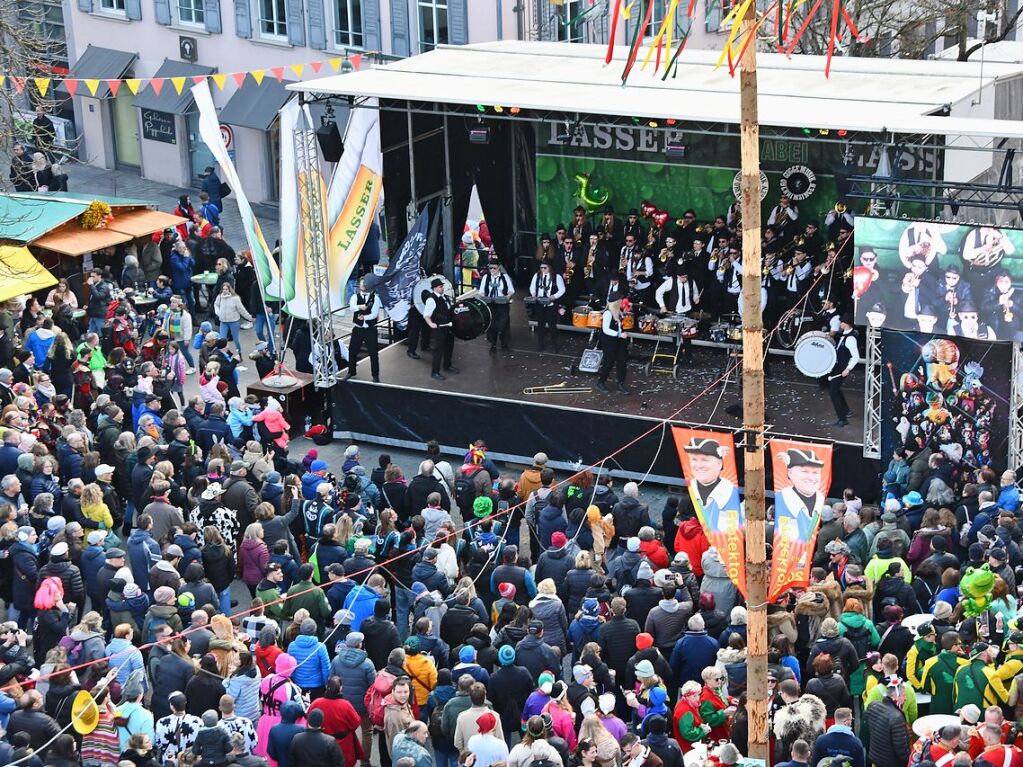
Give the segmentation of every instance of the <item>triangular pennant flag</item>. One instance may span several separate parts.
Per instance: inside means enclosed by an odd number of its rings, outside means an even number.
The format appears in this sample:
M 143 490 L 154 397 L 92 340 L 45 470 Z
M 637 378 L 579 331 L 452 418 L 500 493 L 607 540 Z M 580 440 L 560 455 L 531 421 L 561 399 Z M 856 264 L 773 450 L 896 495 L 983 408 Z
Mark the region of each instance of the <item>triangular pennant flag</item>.
M 23 93 L 25 84 L 25 77 L 16 76 L 12 76 L 11 79 L 15 89 L 18 94 Z
M 261 85 L 265 75 L 265 70 L 254 70 L 250 72 L 257 85 Z
M 170 78 L 174 87 L 176 91 L 179 95 L 181 94 L 187 78 L 182 76 Z
M 73 97 L 76 93 L 79 81 L 74 79 L 67 79 L 63 81 L 68 93 Z M 1 81 L 0 85 L 2 85 Z
M 6 82 L 6 76 L 0 75 L 0 87 L 4 86 Z
M 280 82 L 282 82 L 285 71 L 285 67 L 281 66 L 272 68 L 271 71 L 275 78 Z
M 197 85 L 201 83 L 206 79 L 206 75 L 198 75 L 192 77 L 193 83 Z
M 359 70 L 361 67 L 361 63 L 364 57 L 360 54 L 350 56 L 350 61 L 352 65 L 354 70 Z
M 329 63 L 331 67 L 335 72 L 339 71 L 340 67 L 342 63 L 343 59 L 338 57 L 339 58 L 334 58 L 330 59 L 328 63 Z
M 109 79 L 105 81 L 107 85 L 110 90 L 112 97 L 116 97 L 120 87 L 122 83 L 122 81 L 118 79 Z
M 133 95 L 137 95 L 141 84 L 141 80 L 136 78 L 131 78 L 124 81 L 127 86 L 129 90 Z
M 243 87 L 247 76 L 247 72 L 236 72 L 231 75 L 235 82 L 237 87 L 239 88 Z
M 165 78 L 154 78 L 149 81 L 150 86 L 156 95 L 159 96 L 165 83 Z
M 322 61 L 316 61 L 310 63 L 310 67 L 314 73 L 319 73 L 322 67 L 323 63 Z
M 99 79 L 92 78 L 86 79 L 84 81 L 90 93 L 90 95 L 95 96 L 99 85 Z
M 290 66 L 291 70 L 295 73 L 297 77 L 301 77 L 304 71 L 305 65 L 303 64 L 294 64 Z
M 49 78 L 36 77 L 34 81 L 41 97 L 45 98 L 51 81 Z
M 218 87 L 219 90 L 222 91 L 226 84 L 227 74 L 215 74 L 211 77 Z

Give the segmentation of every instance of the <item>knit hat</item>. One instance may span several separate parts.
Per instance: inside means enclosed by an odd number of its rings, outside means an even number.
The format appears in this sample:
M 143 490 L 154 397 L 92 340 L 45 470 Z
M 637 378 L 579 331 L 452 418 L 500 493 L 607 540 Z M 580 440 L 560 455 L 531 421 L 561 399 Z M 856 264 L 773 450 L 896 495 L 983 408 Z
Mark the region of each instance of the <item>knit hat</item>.
M 652 647 L 654 641 L 651 634 L 644 632 L 637 635 L 635 641 L 637 650 L 643 650 Z
M 747 609 L 740 605 L 733 607 L 730 614 L 730 621 L 732 625 L 746 625 L 748 621 L 748 616 Z
M 529 621 L 528 628 L 528 632 L 531 634 L 536 635 L 542 632 L 543 628 L 543 621 L 536 619 Z
M 362 644 L 365 638 L 361 632 L 353 631 L 347 634 L 345 642 L 347 647 L 352 648 L 357 648 Z
M 302 635 L 315 635 L 317 632 L 317 623 L 311 618 L 305 618 L 300 625 L 300 631 Z
M 821 622 L 820 629 L 820 635 L 827 638 L 836 638 L 839 634 L 839 624 L 834 618 L 828 617 Z
M 162 605 L 172 605 L 175 600 L 175 590 L 169 586 L 159 586 L 154 592 L 154 603 Z
M 607 692 L 600 695 L 598 699 L 598 706 L 601 711 L 606 714 L 609 714 L 615 710 L 616 700 L 614 693 Z
M 136 598 L 142 595 L 142 591 L 138 585 L 134 583 L 126 583 L 123 594 L 125 598 Z
M 644 720 L 643 725 L 644 729 L 651 734 L 664 735 L 667 731 L 667 721 L 665 717 L 655 714 L 654 715 L 650 715 Z
M 485 734 L 495 729 L 497 720 L 494 714 L 489 711 L 477 717 L 476 722 L 480 734 Z
M 276 471 L 270 471 L 265 475 L 263 483 L 273 485 L 281 484 L 282 480 L 282 476 L 280 472 Z
M 551 690 L 550 695 L 553 700 L 561 700 L 566 696 L 568 688 L 564 682 L 560 681 L 556 681 L 553 685 Z
M 652 581 L 654 574 L 649 562 L 642 561 L 636 571 L 636 581 Z
M 547 671 L 541 673 L 538 679 L 538 688 L 546 694 L 550 695 L 552 687 L 555 681 L 555 678 L 551 672 Z
M 205 727 L 215 727 L 219 722 L 219 718 L 217 712 L 211 709 L 204 712 L 202 716 L 202 722 Z
M 491 498 L 486 496 L 480 496 L 475 499 L 473 503 L 473 512 L 476 517 L 481 518 L 488 516 L 493 511 L 493 502 Z
M 965 722 L 969 724 L 976 724 L 980 721 L 981 713 L 979 707 L 974 704 L 967 704 L 960 709 L 959 712 L 960 718 Z
M 664 705 L 667 699 L 667 693 L 665 689 L 659 686 L 655 686 L 649 690 L 649 700 L 652 707 L 659 707 Z
M 577 665 L 573 667 L 573 677 L 577 684 L 582 684 L 588 677 L 592 676 L 592 671 L 589 666 L 583 665 Z
M 565 547 L 567 543 L 567 538 L 564 532 L 556 531 L 551 536 L 551 546 L 558 549 Z
M 60 532 L 66 525 L 66 519 L 62 516 L 58 515 L 50 518 L 47 523 L 47 531 L 53 534 Z
M 638 662 L 635 666 L 635 676 L 639 679 L 651 678 L 655 673 L 652 663 L 648 660 L 645 659 Z
M 512 600 L 510 599 L 514 599 L 516 592 L 516 588 L 514 584 L 506 582 L 501 582 L 498 587 L 498 591 L 501 598 Z
M 411 654 L 416 654 L 420 652 L 421 644 L 418 636 L 410 636 L 405 640 L 404 644 L 405 650 Z
M 546 453 L 542 452 L 537 452 L 534 456 L 533 460 L 535 465 L 540 466 L 546 465 L 549 459 Z
M 498 652 L 498 660 L 502 666 L 510 666 L 514 664 L 516 657 L 516 655 L 514 647 L 510 645 L 503 645 Z
M 582 611 L 584 616 L 591 617 L 597 617 L 599 614 L 599 603 L 597 599 L 593 597 L 588 597 L 583 600 L 582 605 Z
M 655 571 L 653 581 L 655 587 L 662 588 L 669 586 L 674 586 L 676 583 L 675 574 L 671 570 L 662 568 Z
M 933 609 L 933 613 L 936 619 L 945 620 L 949 619 L 953 613 L 953 609 L 951 605 L 944 601 L 938 601 Z
M 459 661 L 462 663 L 473 663 L 476 658 L 476 651 L 474 647 L 470 645 L 463 645 L 458 654 Z
M 640 541 L 638 537 L 630 537 L 627 541 L 627 550 L 634 553 L 639 551 L 640 547 Z
M 324 719 L 324 714 L 322 709 L 314 709 L 308 712 L 306 719 L 307 721 L 307 727 L 313 729 L 318 729 L 322 728 Z
M 101 545 L 105 540 L 108 532 L 104 530 L 94 530 L 89 532 L 87 539 L 87 543 L 90 545 Z
M 313 461 L 310 467 L 310 473 L 317 473 L 321 471 L 325 471 L 328 469 L 328 465 L 325 461 L 317 459 Z

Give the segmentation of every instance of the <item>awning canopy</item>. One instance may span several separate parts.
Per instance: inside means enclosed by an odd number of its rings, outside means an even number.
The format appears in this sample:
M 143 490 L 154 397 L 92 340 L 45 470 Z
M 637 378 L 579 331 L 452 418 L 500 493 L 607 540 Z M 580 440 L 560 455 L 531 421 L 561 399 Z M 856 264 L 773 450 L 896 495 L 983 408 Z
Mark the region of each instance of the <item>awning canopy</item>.
M 83 229 L 77 225 L 54 230 L 31 243 L 35 246 L 70 256 L 79 256 L 123 243 L 133 239 L 132 235 L 108 228 L 92 229 Z
M 31 242 L 71 220 L 85 211 L 92 201 L 100 200 L 108 203 L 117 213 L 119 209 L 145 209 L 151 204 L 146 201 L 127 198 L 110 197 L 68 192 L 33 192 L 33 193 L 0 194 L 0 241 Z
M 254 129 L 262 131 L 266 130 L 277 116 L 278 112 L 291 95 L 285 88 L 286 82 L 282 83 L 273 78 L 265 78 L 259 86 L 247 84 L 237 90 L 220 113 L 219 117 L 221 122 L 229 125 Z
M 174 114 L 185 114 L 190 111 L 193 105 L 193 98 L 191 92 L 191 80 L 187 81 L 179 94 L 170 79 L 174 77 L 191 77 L 209 75 L 215 72 L 215 68 L 166 59 L 153 77 L 167 79 L 158 95 L 150 88 L 145 90 L 135 99 L 135 107 Z
M 133 238 L 142 237 L 168 228 L 172 228 L 186 221 L 185 218 L 155 210 L 142 209 L 140 210 L 131 210 L 121 213 L 116 213 L 112 221 L 107 224 L 107 229 L 126 234 Z
M 57 278 L 37 261 L 25 246 L 6 246 L 0 246 L 0 302 L 6 301 L 17 296 L 27 294 L 53 286 L 58 282 Z
M 105 48 L 89 44 L 71 68 L 68 78 L 81 80 L 96 79 L 101 81 L 96 91 L 95 98 L 106 99 L 112 95 L 107 84 L 103 81 L 109 79 L 122 79 L 127 73 L 138 57 L 138 53 Z M 57 90 L 63 93 L 68 93 L 65 85 L 62 81 Z M 80 95 L 90 95 L 88 91 L 80 91 Z

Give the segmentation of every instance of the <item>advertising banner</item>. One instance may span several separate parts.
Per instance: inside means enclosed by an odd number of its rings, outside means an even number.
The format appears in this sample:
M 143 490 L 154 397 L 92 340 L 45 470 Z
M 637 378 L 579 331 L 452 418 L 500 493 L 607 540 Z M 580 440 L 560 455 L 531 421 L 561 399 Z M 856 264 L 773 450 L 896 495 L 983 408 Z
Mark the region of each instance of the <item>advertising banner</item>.
M 733 436 L 729 433 L 672 426 L 673 435 L 686 482 L 695 510 L 710 544 L 717 549 L 730 579 L 744 596 L 746 592 L 744 523 L 744 511 L 738 490 L 738 480 Z
M 820 521 L 820 516 L 831 481 L 831 446 L 778 439 L 771 439 L 769 445 L 773 469 L 774 491 L 774 531 L 768 601 L 772 601 L 788 588 L 808 584 L 813 552 Z
M 892 329 L 990 341 L 1023 341 L 1023 230 L 858 216 L 855 223 L 856 250 L 853 273 L 857 323 Z
M 1011 358 L 1011 345 L 896 331 L 881 331 L 881 357 L 883 376 L 881 407 L 881 454 L 886 461 L 896 447 L 905 447 L 912 455 L 927 444 L 935 445 L 954 463 L 963 465 L 970 476 L 978 469 L 989 465 L 1002 470 L 1007 461 Z

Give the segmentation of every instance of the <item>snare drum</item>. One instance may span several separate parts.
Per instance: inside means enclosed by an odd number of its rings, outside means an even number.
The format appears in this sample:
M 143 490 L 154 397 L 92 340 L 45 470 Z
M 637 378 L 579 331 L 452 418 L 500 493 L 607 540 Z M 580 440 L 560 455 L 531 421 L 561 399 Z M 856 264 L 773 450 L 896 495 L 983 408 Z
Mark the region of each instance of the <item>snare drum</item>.
M 716 323 L 710 326 L 709 332 L 710 340 L 715 343 L 725 343 L 727 340 L 728 325 L 721 323 Z
M 589 310 L 585 307 L 577 307 L 573 309 L 572 316 L 572 326 L 578 328 L 584 328 L 588 327 L 588 322 Z
M 681 334 L 684 339 L 692 339 L 697 337 L 699 324 L 698 320 L 686 318 L 681 323 Z
M 670 336 L 675 334 L 678 324 L 675 320 L 668 318 L 661 318 L 656 321 L 656 332 L 660 335 Z
M 639 332 L 651 334 L 655 332 L 656 326 L 656 316 L 651 314 L 641 315 L 639 319 Z
M 603 312 L 599 310 L 591 310 L 588 314 L 587 326 L 590 328 L 602 328 L 602 322 Z
M 621 329 L 624 331 L 630 331 L 635 329 L 635 314 L 630 311 L 626 312 L 623 312 L 622 316 Z
M 742 332 L 742 327 L 739 325 L 728 325 L 727 337 L 730 342 L 742 342 L 743 337 Z
M 818 331 L 813 331 L 805 334 L 798 340 L 794 348 L 794 362 L 798 370 L 805 375 L 814 378 L 820 378 L 830 373 L 837 361 L 837 350 L 829 334 Z

